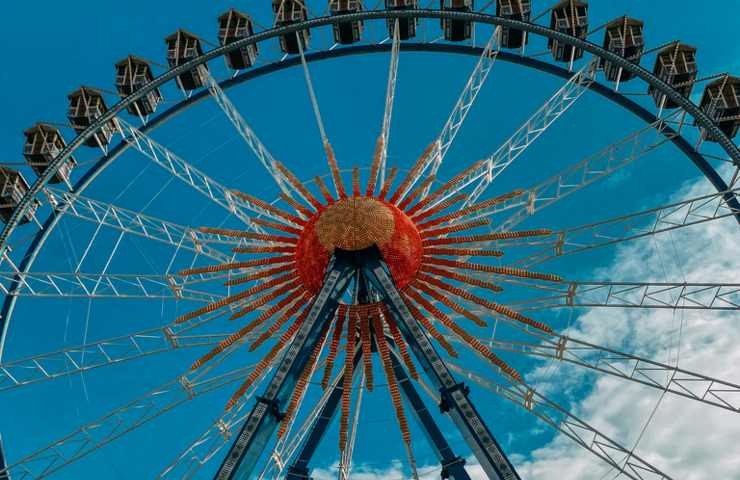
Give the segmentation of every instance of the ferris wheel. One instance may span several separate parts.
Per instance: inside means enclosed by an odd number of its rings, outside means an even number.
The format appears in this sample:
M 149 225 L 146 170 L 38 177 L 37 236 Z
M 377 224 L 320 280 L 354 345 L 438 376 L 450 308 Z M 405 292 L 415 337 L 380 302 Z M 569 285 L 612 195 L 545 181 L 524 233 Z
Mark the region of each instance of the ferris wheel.
M 79 417 L 74 429 L 20 439 L 5 432 L 0 450 L 0 479 L 60 478 L 98 452 L 159 424 L 172 431 L 174 456 L 157 455 L 156 478 L 310 478 L 327 443 L 338 459 L 335 476 L 351 479 L 366 400 L 379 398 L 396 425 L 374 436 L 402 455 L 404 478 L 469 478 L 515 479 L 521 478 L 494 413 L 502 404 L 517 409 L 593 454 L 615 479 L 682 479 L 575 413 L 532 379 L 532 364 L 567 365 L 712 409 L 740 412 L 740 384 L 572 334 L 572 312 L 586 309 L 740 311 L 740 282 L 600 278 L 582 281 L 583 256 L 701 225 L 740 220 L 740 151 L 733 140 L 740 128 L 740 78 L 727 73 L 699 73 L 697 48 L 682 41 L 651 39 L 649 25 L 634 17 L 596 18 L 588 1 L 450 0 L 424 6 L 417 0 L 386 0 L 373 6 L 359 0 L 272 0 L 270 26 L 261 26 L 251 15 L 232 8 L 217 18 L 218 46 L 183 28 L 165 37 L 167 65 L 133 54 L 115 63 L 114 90 L 84 85 L 69 95 L 68 123 L 41 122 L 24 131 L 24 167 L 0 166 L 2 186 L 0 396 L 7 395 L 19 423 L 43 396 L 50 405 L 65 394 L 65 379 L 98 375 L 97 387 L 108 392 L 112 406 Z M 415 159 L 399 158 L 391 131 L 403 80 L 397 81 L 405 58 L 435 59 L 451 55 L 475 60 L 460 89 L 441 88 L 434 101 L 449 110 L 438 130 L 406 138 Z M 519 125 L 496 116 L 494 129 L 506 131 L 505 142 L 481 145 L 488 154 L 478 161 L 452 147 L 503 63 L 545 74 L 559 82 Z M 610 215 L 600 202 L 586 201 L 582 223 L 562 207 L 667 147 L 674 159 L 697 167 L 714 190 L 661 204 L 652 193 L 635 187 L 634 210 Z M 524 159 L 584 97 L 618 108 L 640 127 L 577 160 L 538 170 Z M 356 151 L 370 153 L 355 166 L 334 134 L 324 88 L 317 79 L 322 64 L 383 56 L 380 114 L 376 119 L 336 99 L 328 105 L 343 111 L 333 115 L 374 138 Z M 239 141 L 240 157 L 223 167 L 194 160 L 189 154 L 203 147 L 193 139 L 183 151 L 156 135 L 189 113 L 194 117 L 215 112 Z M 239 91 L 283 74 L 302 83 L 303 113 L 274 109 L 280 135 L 258 128 L 260 111 L 237 107 Z M 79 314 L 86 328 L 82 342 L 58 344 L 48 324 Z M 268 137 L 321 147 L 311 158 L 278 158 Z M 108 336 L 87 335 L 91 320 L 117 324 Z M 126 447 L 127 455 L 142 457 L 134 439 Z M 434 460 L 418 461 L 422 449 Z M 19 453 L 11 442 L 30 446 Z M 62 127 L 76 133 L 64 140 Z M 553 313 L 571 311 L 570 320 Z

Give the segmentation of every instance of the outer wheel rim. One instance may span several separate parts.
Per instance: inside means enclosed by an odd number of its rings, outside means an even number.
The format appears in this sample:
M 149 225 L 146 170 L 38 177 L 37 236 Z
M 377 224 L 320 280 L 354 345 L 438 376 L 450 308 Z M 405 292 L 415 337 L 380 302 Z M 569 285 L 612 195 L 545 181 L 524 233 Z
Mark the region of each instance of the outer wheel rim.
M 102 126 L 114 119 L 116 115 L 134 102 L 185 72 L 232 51 L 279 36 L 335 23 L 379 19 L 412 18 L 434 18 L 467 21 L 513 28 L 554 39 L 584 50 L 604 60 L 618 65 L 664 94 L 695 119 L 697 124 L 711 133 L 735 164 L 740 168 L 740 149 L 698 106 L 647 70 L 591 42 L 539 25 L 483 13 L 442 10 L 411 9 L 407 10 L 376 10 L 315 18 L 291 25 L 273 28 L 211 50 L 181 65 L 172 68 L 113 106 L 93 124 L 78 135 L 64 148 L 47 169 L 28 190 L 0 233 L 0 251 L 4 251 L 8 239 L 34 198 L 74 151 L 78 148 Z

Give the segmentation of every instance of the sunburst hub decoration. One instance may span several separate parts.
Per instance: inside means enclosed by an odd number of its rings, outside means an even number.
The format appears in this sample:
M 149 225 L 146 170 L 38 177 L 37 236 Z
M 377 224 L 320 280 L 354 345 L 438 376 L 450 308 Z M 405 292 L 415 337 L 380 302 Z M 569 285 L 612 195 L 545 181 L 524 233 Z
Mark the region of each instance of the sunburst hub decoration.
M 362 250 L 374 245 L 379 248 L 389 268 L 398 288 L 404 288 L 413 280 L 421 265 L 422 257 L 422 241 L 416 226 L 408 216 L 394 205 L 371 197 L 360 196 L 341 199 L 321 208 L 307 223 L 298 241 L 296 252 L 296 262 L 301 278 L 312 293 L 318 293 L 331 255 L 335 248 L 350 251 Z
M 335 250 L 358 251 L 374 246 L 378 248 L 412 316 L 450 356 L 459 356 L 442 331 L 449 331 L 459 342 L 500 369 L 503 374 L 516 381 L 520 379 L 519 374 L 473 336 L 444 310 L 451 311 L 480 327 L 486 326 L 486 320 L 462 305 L 470 303 L 531 327 L 551 333 L 549 326 L 471 292 L 474 287 L 494 294 L 503 290 L 498 284 L 470 275 L 469 271 L 489 273 L 492 279 L 504 276 L 529 278 L 557 282 L 558 276 L 465 261 L 458 257 L 499 257 L 503 251 L 481 248 L 499 240 L 547 235 L 549 229 L 460 236 L 451 235 L 488 225 L 488 221 L 474 218 L 475 214 L 523 194 L 517 191 L 475 204 L 459 206 L 468 196 L 458 192 L 464 179 L 481 164 L 474 165 L 418 200 L 434 181 L 432 174 L 412 190 L 411 186 L 432 153 L 433 144 L 426 150 L 392 195 L 386 200 L 398 170 L 392 168 L 379 193 L 375 194 L 382 141 L 379 141 L 366 190 L 361 194 L 359 168 L 352 169 L 352 194 L 346 192 L 331 146 L 326 146 L 336 197 L 332 195 L 320 177 L 315 177 L 315 183 L 325 202 L 318 200 L 300 180 L 281 163 L 275 165 L 303 202 L 282 193 L 281 199 L 294 210 L 289 212 L 242 192 L 232 193 L 258 211 L 266 212 L 272 220 L 257 219 L 253 222 L 276 232 L 267 234 L 202 227 L 200 231 L 244 239 L 248 244 L 234 249 L 235 253 L 270 256 L 185 270 L 182 275 L 233 271 L 239 273 L 224 284 L 230 287 L 253 284 L 243 290 L 179 317 L 181 323 L 227 307 L 232 308 L 231 320 L 257 315 L 192 365 L 195 370 L 228 348 L 251 338 L 251 352 L 282 331 L 279 338 L 228 402 L 226 409 L 231 409 L 264 372 L 301 327 L 322 284 L 331 256 Z M 379 352 L 404 442 L 410 451 L 410 436 L 390 355 L 391 343 L 395 345 L 411 378 L 418 379 L 418 373 L 395 319 L 385 304 L 379 303 L 340 304 L 335 316 L 322 327 L 320 337 L 294 388 L 277 435 L 284 435 L 306 389 L 325 343 L 329 345 L 321 385 L 326 389 L 340 349 L 340 340 L 345 337 L 344 385 L 341 407 L 339 447 L 342 451 L 346 446 L 354 367 L 353 352 L 362 351 L 367 389 L 373 389 L 372 351 Z

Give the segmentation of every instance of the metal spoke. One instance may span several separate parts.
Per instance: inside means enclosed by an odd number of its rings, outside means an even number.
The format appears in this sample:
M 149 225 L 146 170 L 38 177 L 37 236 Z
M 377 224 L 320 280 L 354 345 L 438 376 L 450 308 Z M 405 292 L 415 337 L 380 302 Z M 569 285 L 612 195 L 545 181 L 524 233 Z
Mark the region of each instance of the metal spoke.
M 552 246 L 517 261 L 515 265 L 531 266 L 545 262 L 551 259 L 664 232 L 723 218 L 740 215 L 740 211 L 727 205 L 726 198 L 733 198 L 732 194 L 740 189 L 734 189 L 729 191 L 716 193 L 689 199 L 679 202 L 606 220 L 601 222 L 572 228 L 555 233 L 548 237 Z
M 44 192 L 52 208 L 57 212 L 74 216 L 81 219 L 160 242 L 200 254 L 222 263 L 230 261 L 232 256 L 215 249 L 208 245 L 213 243 L 227 245 L 234 248 L 242 243 L 235 239 L 211 234 L 205 234 L 189 227 L 166 221 L 114 205 L 67 192 L 47 187 Z
M 177 349 L 215 345 L 229 336 L 221 334 L 195 335 L 184 335 L 184 333 L 233 311 L 229 309 L 225 312 L 216 312 L 186 323 L 169 325 L 145 330 L 134 333 L 71 347 L 52 352 L 40 354 L 0 365 L 0 392 L 24 386 L 75 374 L 86 371 Z M 248 336 L 247 341 L 254 339 L 258 333 Z
M 537 335 L 542 341 L 538 343 L 516 342 L 490 340 L 490 344 L 496 349 L 561 361 L 613 376 L 710 405 L 735 412 L 740 412 L 740 386 L 723 380 L 696 373 L 634 355 L 565 336 L 549 336 L 543 334 Z M 479 339 L 488 343 L 489 339 Z
M 315 94 L 311 77 L 305 57 L 303 46 L 303 41 L 298 30 L 296 33 L 295 33 L 303 70 L 308 92 L 319 131 L 321 136 L 322 144 L 324 146 L 328 145 L 328 138 L 326 134 L 317 98 Z
M 505 209 L 514 202 L 519 206 L 506 220 L 496 227 L 496 231 L 509 231 L 528 217 L 566 197 L 630 164 L 665 144 L 678 135 L 668 124 L 666 119 L 659 119 L 651 124 L 573 165 L 533 187 L 526 192 L 526 203 L 523 204 L 520 198 L 510 200 L 478 214 L 475 218 L 492 215 Z M 655 131 L 662 135 L 658 140 L 648 138 Z
M 185 374 L 159 387 L 94 421 L 82 426 L 74 432 L 23 458 L 8 467 L 7 472 L 14 480 L 20 480 L 45 477 L 76 461 L 157 417 L 196 397 L 226 385 L 244 379 L 249 373 L 252 366 L 242 368 L 204 380 L 204 375 L 221 362 L 216 362 L 206 368 Z
M 394 29 L 389 67 L 389 71 L 381 136 L 382 145 L 380 154 L 379 177 L 380 179 L 379 184 L 382 189 L 385 182 L 386 176 L 387 146 L 388 148 L 389 137 L 396 87 L 400 45 L 399 19 L 395 19 Z
M 279 360 L 274 360 L 263 372 L 249 389 L 229 411 L 225 412 L 209 426 L 207 430 L 192 443 L 172 462 L 159 474 L 158 479 L 167 478 L 187 479 L 191 478 L 227 444 L 236 428 L 240 427 L 247 417 L 241 413 L 259 388 L 264 380 L 272 370 Z
M 594 81 L 599 61 L 593 60 L 572 76 L 566 84 L 559 90 L 503 144 L 489 157 L 485 161 L 476 173 L 478 182 L 466 200 L 464 205 L 469 206 L 476 202 L 481 195 L 497 176 L 513 162 L 563 114 L 578 100 Z
M 656 480 L 671 480 L 669 476 L 628 449 L 611 439 L 583 420 L 577 417 L 525 384 L 518 384 L 508 386 L 496 383 L 475 374 L 454 364 L 449 364 L 450 368 L 459 374 L 464 376 L 484 388 L 522 407 L 608 464 L 628 478 L 635 480 L 644 480 L 648 478 Z
M 536 284 L 532 282 L 507 280 L 508 283 L 549 291 L 551 295 L 512 302 L 507 304 L 521 311 L 568 307 L 603 307 L 667 309 L 728 310 L 740 310 L 740 284 L 705 283 L 629 282 L 608 281 L 600 282 L 575 281 L 562 284 Z
M 315 421 L 327 403 L 330 397 L 344 375 L 344 367 L 342 367 L 322 395 L 312 410 L 305 418 L 299 429 L 289 437 L 282 437 L 278 442 L 268 460 L 259 477 L 260 480 L 266 478 L 276 478 L 280 476 L 291 461 L 296 453 L 311 430 Z
M 286 194 L 291 195 L 290 184 L 283 173 L 274 166 L 276 162 L 274 158 L 249 125 L 238 110 L 225 93 L 218 83 L 212 76 L 207 68 L 200 66 L 199 71 L 201 75 L 205 80 L 208 88 L 211 95 L 240 135 L 265 169 L 275 181 L 279 188 Z M 298 190 L 291 189 L 297 194 L 307 201 Z
M 51 297 L 104 298 L 164 300 L 188 300 L 202 302 L 210 302 L 220 299 L 222 295 L 191 289 L 183 286 L 174 275 L 119 274 L 71 272 L 14 272 L 0 272 L 0 293 L 16 296 Z
M 171 174 L 237 217 L 253 232 L 265 233 L 261 227 L 253 223 L 252 219 L 245 210 L 250 210 L 258 214 L 274 218 L 274 215 L 267 211 L 244 201 L 234 196 L 229 189 L 211 178 L 206 174 L 158 143 L 124 120 L 117 118 L 116 122 L 125 141 L 148 158 Z M 275 218 L 279 221 L 283 219 Z
M 354 413 L 352 423 L 350 427 L 349 438 L 346 448 L 340 460 L 339 469 L 339 480 L 349 480 L 351 477 L 353 463 L 352 460 L 357 438 L 357 434 L 359 429 L 359 421 L 365 389 L 365 371 L 364 367 L 359 382 L 359 387 L 352 410 Z
M 416 176 L 401 194 L 401 199 L 412 189 L 415 184 L 425 173 L 429 176 L 436 174 L 476 98 L 496 60 L 500 49 L 500 27 L 497 27 L 492 34 L 456 103 L 440 133 L 435 140 L 436 147 Z M 443 197 L 436 200 L 431 206 L 435 205 L 454 194 L 449 193 Z M 456 192 L 475 179 L 461 183 L 463 187 L 457 188 Z M 430 191 L 428 186 L 426 192 Z

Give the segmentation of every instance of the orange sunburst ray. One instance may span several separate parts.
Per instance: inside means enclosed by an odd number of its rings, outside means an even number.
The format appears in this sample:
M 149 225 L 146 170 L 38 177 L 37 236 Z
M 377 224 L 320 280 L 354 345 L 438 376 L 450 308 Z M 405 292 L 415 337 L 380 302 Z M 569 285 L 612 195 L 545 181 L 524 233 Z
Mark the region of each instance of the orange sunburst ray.
M 286 432 L 292 418 L 294 416 L 299 403 L 305 392 L 310 378 L 314 372 L 317 361 L 325 342 L 329 327 L 328 321 L 321 331 L 317 342 L 311 354 L 298 379 L 289 403 L 277 433 L 277 438 L 280 439 Z
M 326 154 L 336 192 L 339 199 L 347 198 L 347 196 L 342 178 L 338 166 L 335 154 L 330 143 L 324 142 L 324 147 Z
M 299 236 L 302 232 L 302 230 L 286 225 L 274 222 L 261 218 L 255 218 L 251 220 L 255 224 L 269 228 L 287 233 L 293 234 Z
M 255 350 L 268 340 L 303 307 L 312 299 L 311 293 L 304 291 L 291 306 L 280 315 L 270 327 L 257 338 L 249 348 L 250 352 Z
M 420 277 L 411 284 L 412 287 L 422 292 L 456 312 L 462 315 L 472 321 L 477 325 L 481 327 L 487 326 L 487 323 L 474 314 L 430 287 L 426 284 L 422 282 Z
M 303 287 L 302 287 L 300 279 L 296 279 L 291 282 L 287 283 L 255 300 L 240 310 L 230 316 L 230 320 L 235 320 L 244 316 L 254 311 L 268 303 L 280 297 L 289 293 L 296 296 L 300 292 L 295 292 L 295 290 L 302 291 Z
M 276 168 L 280 171 L 295 190 L 298 191 L 303 198 L 316 209 L 318 210 L 322 205 L 297 177 L 282 163 L 276 160 L 275 164 Z
M 295 272 L 295 265 L 289 264 L 267 269 L 263 269 L 251 274 L 234 278 L 225 282 L 223 286 L 234 286 L 269 277 L 282 273 L 291 272 Z
M 382 201 L 384 201 L 392 185 L 398 172 L 397 167 L 391 167 L 388 172 L 387 178 L 385 180 L 383 184 L 380 192 L 377 198 Z
M 288 205 L 305 218 L 310 218 L 314 212 L 313 212 L 290 196 L 280 192 L 279 197 L 288 204 Z
M 251 333 L 259 325 L 279 311 L 284 309 L 291 303 L 297 300 L 293 297 L 287 297 L 283 300 L 264 312 L 255 320 L 231 335 L 226 339 L 221 342 L 213 349 L 194 363 L 190 369 L 194 370 L 213 358 L 227 348 Z
M 477 256 L 496 257 L 500 257 L 504 255 L 504 252 L 500 250 L 484 250 L 478 249 L 456 248 L 439 248 L 425 247 L 423 250 L 423 255 L 457 256 Z
M 411 301 L 408 297 L 404 296 L 404 302 L 409 310 L 413 318 L 421 324 L 429 333 L 451 357 L 458 357 L 458 353 L 446 339 L 444 336 Z M 390 314 L 388 318 L 393 318 Z
M 449 198 L 430 208 L 419 213 L 411 218 L 417 224 L 422 220 L 437 214 L 441 212 L 466 198 L 468 194 L 462 193 Z
M 234 303 L 242 300 L 268 289 L 274 288 L 287 283 L 294 279 L 294 275 L 285 275 L 273 279 L 260 285 L 229 296 L 200 308 L 187 313 L 177 318 L 174 323 L 182 323 L 197 317 L 203 314 L 212 312 Z
M 232 262 L 188 269 L 182 271 L 178 273 L 181 276 L 187 276 L 206 273 L 212 273 L 233 270 L 277 264 L 290 263 L 294 262 L 294 255 L 284 255 L 282 256 L 276 256 L 240 262 Z
M 274 206 L 269 203 L 245 193 L 237 190 L 232 190 L 232 193 L 239 198 L 258 208 L 268 212 L 273 215 L 287 222 L 301 226 L 305 225 L 305 221 L 299 217 Z
M 393 319 L 387 306 L 384 303 L 382 306 L 385 322 L 388 326 L 395 343 L 398 346 L 399 352 L 411 378 L 417 381 L 419 380 L 419 376 L 408 350 L 405 340 L 404 340 L 398 327 Z
M 520 322 L 531 326 L 547 333 L 552 333 L 552 329 L 547 325 L 541 322 L 532 319 L 512 310 L 512 309 L 496 303 L 490 302 L 467 291 L 448 284 L 442 281 L 424 274 L 419 274 L 418 280 L 448 292 L 461 298 Z
M 427 265 L 422 265 L 420 268 L 420 272 L 424 272 L 447 278 L 478 287 L 484 288 L 496 293 L 503 291 L 503 288 L 498 285 L 476 278 L 464 275 L 454 272 L 448 270 L 442 269 Z
M 281 236 L 277 235 L 257 233 L 244 231 L 238 231 L 225 229 L 206 227 L 200 227 L 199 231 L 203 233 L 215 234 L 229 237 L 263 241 L 268 242 L 296 244 L 298 239 L 294 237 Z
M 315 175 L 314 180 L 319 190 L 327 203 L 333 203 L 334 199 L 325 184 L 321 177 Z
M 334 367 L 334 365 L 338 351 L 339 344 L 341 337 L 346 315 L 346 307 L 343 309 L 341 304 L 337 313 L 332 336 L 326 361 L 326 363 L 321 383 L 321 388 L 325 390 L 328 386 L 329 380 Z
M 381 359 L 385 372 L 388 383 L 390 394 L 394 407 L 404 443 L 409 447 L 411 446 L 411 438 L 409 429 L 402 402 L 397 380 L 390 357 L 390 353 L 388 344 L 384 334 L 380 318 L 376 315 L 373 319 L 373 323 L 376 333 L 376 338 Z
M 406 292 L 409 297 L 423 308 L 444 325 L 466 344 L 479 353 L 485 358 L 498 367 L 505 373 L 517 380 L 521 382 L 521 377 L 518 372 L 511 367 L 490 350 L 483 345 L 476 339 L 460 327 L 445 314 L 420 294 L 412 289 L 408 289 Z
M 425 207 L 443 195 L 457 186 L 472 172 L 480 167 L 485 162 L 482 160 L 475 163 L 467 168 L 445 183 L 436 190 L 427 196 L 408 211 L 409 215 L 412 215 Z
M 276 253 L 280 253 L 295 254 L 296 250 L 295 246 L 250 246 L 248 247 L 236 247 L 232 249 L 232 252 L 237 253 L 253 254 Z
M 373 196 L 375 189 L 377 180 L 378 172 L 380 165 L 382 150 L 384 147 L 384 141 L 382 135 L 380 135 L 377 140 L 375 149 L 371 166 L 370 174 L 366 191 L 366 196 L 369 197 Z
M 356 165 L 352 170 L 352 188 L 354 197 L 360 197 L 360 174 L 359 169 Z
M 548 229 L 537 229 L 535 230 L 513 232 L 502 232 L 468 236 L 443 238 L 435 239 L 427 239 L 422 242 L 424 246 L 472 243 L 488 242 L 502 240 L 524 238 L 536 236 L 544 236 L 551 235 L 552 231 Z M 446 233 L 452 233 L 452 231 L 447 231 L 436 234 L 437 230 L 429 230 L 421 234 L 423 238 L 437 236 Z
M 373 391 L 374 386 L 374 382 L 372 366 L 372 344 L 370 324 L 370 315 L 369 308 L 359 308 L 358 310 L 360 325 L 361 344 L 363 353 L 363 359 L 365 372 L 366 386 L 369 391 Z M 363 305 L 360 307 L 370 307 L 367 305 Z
M 303 310 L 293 323 L 282 335 L 265 357 L 263 357 L 245 381 L 233 395 L 225 407 L 225 410 L 229 411 L 262 374 L 269 366 L 282 349 L 293 337 L 305 321 L 311 309 L 311 304 Z
M 554 282 L 561 282 L 562 280 L 559 276 L 551 274 L 532 272 L 522 269 L 506 267 L 502 267 L 465 262 L 432 257 L 423 257 L 423 263 L 434 265 L 438 265 L 463 270 L 470 270 L 522 278 L 526 278 Z
M 521 190 L 514 191 L 462 209 L 448 214 L 418 225 L 419 230 L 426 230 L 434 226 L 450 221 L 465 217 L 490 207 L 494 206 L 521 195 L 525 191 Z
M 452 225 L 446 227 L 420 232 L 420 235 L 423 240 L 422 244 L 426 245 L 435 240 L 426 240 L 431 238 L 440 236 L 472 229 L 479 227 L 488 225 L 489 221 L 484 219 L 480 219 L 471 222 Z
M 420 172 L 435 146 L 437 145 L 435 141 L 428 146 L 417 160 L 412 168 L 395 191 L 390 200 L 390 203 L 396 204 L 407 188 L 410 186 L 414 179 Z
M 403 210 L 414 201 L 415 201 L 418 196 L 421 195 L 426 188 L 433 183 L 436 178 L 436 176 L 432 174 L 425 179 L 404 198 L 398 205 L 399 209 Z
M 339 436 L 339 447 L 341 452 L 344 452 L 347 442 L 347 437 L 349 418 L 351 406 L 351 398 L 353 381 L 355 343 L 356 321 L 355 315 L 348 315 L 348 321 L 345 357 L 345 366 L 343 382 L 343 389 L 341 401 L 340 429 Z

